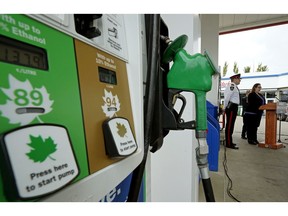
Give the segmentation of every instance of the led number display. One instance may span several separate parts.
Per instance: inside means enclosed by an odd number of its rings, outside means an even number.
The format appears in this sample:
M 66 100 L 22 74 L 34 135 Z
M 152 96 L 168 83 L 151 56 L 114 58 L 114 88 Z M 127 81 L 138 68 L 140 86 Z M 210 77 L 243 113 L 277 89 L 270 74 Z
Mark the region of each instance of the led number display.
M 12 64 L 20 65 L 43 70 L 48 70 L 47 55 L 46 51 L 44 49 L 16 40 L 2 36 L 0 36 L 0 61 Z

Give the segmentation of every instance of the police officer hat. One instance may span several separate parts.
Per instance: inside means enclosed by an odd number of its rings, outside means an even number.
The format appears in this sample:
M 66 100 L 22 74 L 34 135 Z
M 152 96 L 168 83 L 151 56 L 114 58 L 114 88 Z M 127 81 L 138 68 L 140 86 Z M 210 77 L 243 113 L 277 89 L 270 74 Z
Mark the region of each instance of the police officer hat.
M 234 79 L 240 79 L 241 78 L 241 74 L 234 74 L 236 75 L 232 75 L 230 78 L 231 80 Z

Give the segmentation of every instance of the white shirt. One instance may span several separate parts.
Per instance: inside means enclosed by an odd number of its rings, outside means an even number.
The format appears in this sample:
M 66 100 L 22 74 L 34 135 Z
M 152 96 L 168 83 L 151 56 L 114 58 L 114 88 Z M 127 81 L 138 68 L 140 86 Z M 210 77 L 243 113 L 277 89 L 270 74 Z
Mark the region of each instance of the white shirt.
M 236 104 L 240 104 L 240 99 L 239 90 L 236 84 L 232 82 L 226 87 L 226 88 L 224 92 L 224 107 L 225 109 L 228 104 L 230 100 L 231 102 Z

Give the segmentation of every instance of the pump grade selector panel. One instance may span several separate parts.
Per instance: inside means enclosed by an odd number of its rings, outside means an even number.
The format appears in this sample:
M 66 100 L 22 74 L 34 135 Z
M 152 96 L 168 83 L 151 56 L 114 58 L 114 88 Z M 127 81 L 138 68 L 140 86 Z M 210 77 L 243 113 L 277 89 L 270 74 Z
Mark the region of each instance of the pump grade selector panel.
M 105 143 L 102 125 L 105 120 L 115 117 L 124 117 L 130 122 L 132 134 L 134 131 L 134 126 L 131 105 L 128 80 L 126 68 L 126 62 L 99 49 L 90 46 L 79 40 L 75 40 L 75 46 L 78 69 L 80 85 L 80 89 L 82 97 L 82 102 L 84 117 L 84 121 L 88 153 L 89 167 L 91 173 L 95 172 L 118 161 L 117 159 L 109 157 L 105 148 Z M 119 130 L 126 125 L 119 123 L 119 126 L 118 131 Z M 137 150 L 136 144 L 133 153 Z
M 123 15 L 113 15 L 92 16 L 92 30 L 97 34 L 90 34 L 90 18 L 70 14 L 60 15 L 26 15 L 0 14 L 0 201 L 37 200 L 49 199 L 53 201 L 56 196 L 61 200 L 66 199 L 63 194 L 77 194 L 72 198 L 79 199 L 78 189 L 84 186 L 93 185 L 94 195 L 100 199 L 114 187 L 126 178 L 141 161 L 142 151 L 138 151 L 138 147 L 135 137 L 135 131 L 130 96 L 129 82 L 127 73 L 128 57 Z M 88 25 L 83 29 L 77 29 L 76 23 L 82 23 L 82 17 Z M 104 138 L 103 126 L 104 122 L 109 122 L 108 132 Z M 113 175 L 113 179 L 106 178 Z
M 0 201 L 24 199 L 33 199 L 47 195 L 63 188 L 70 183 L 75 182 L 89 175 L 84 132 L 79 88 L 73 38 L 55 29 L 24 15 L 0 14 L 0 133 L 1 139 L 0 156 Z M 70 172 L 61 179 L 59 175 Z M 62 169 L 55 171 L 54 167 L 62 167 Z

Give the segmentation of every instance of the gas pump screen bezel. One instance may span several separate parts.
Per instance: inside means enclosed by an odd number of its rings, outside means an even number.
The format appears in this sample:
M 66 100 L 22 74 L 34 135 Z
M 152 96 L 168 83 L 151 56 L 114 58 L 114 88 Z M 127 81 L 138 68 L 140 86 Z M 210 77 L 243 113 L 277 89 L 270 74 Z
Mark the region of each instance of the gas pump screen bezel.
M 99 78 L 100 82 L 116 85 L 117 85 L 117 81 L 116 72 L 102 67 L 98 67 Z
M 47 53 L 45 49 L 31 45 L 27 43 L 10 38 L 0 35 L 0 61 L 3 62 L 18 65 L 34 68 L 48 71 L 48 66 Z

